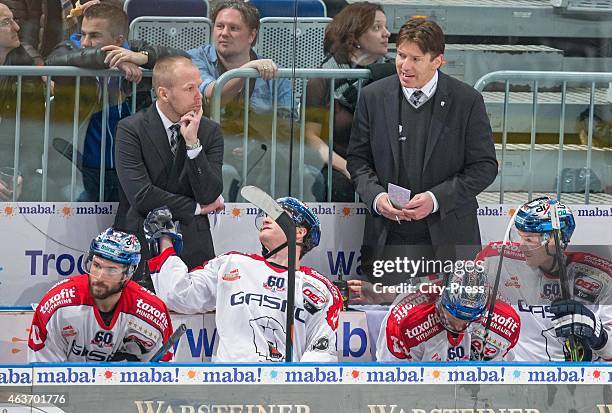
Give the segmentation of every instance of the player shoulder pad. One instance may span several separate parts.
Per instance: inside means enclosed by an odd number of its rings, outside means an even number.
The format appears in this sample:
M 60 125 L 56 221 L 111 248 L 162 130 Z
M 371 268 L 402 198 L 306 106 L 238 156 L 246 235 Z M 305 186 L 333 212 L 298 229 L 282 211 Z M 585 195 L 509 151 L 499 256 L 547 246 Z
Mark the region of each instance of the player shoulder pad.
M 568 275 L 571 275 L 574 296 L 576 300 L 589 304 L 602 303 L 602 293 L 605 296 L 609 295 L 612 282 L 612 262 L 608 260 L 589 253 L 578 252 L 568 253 L 568 263 L 567 267 Z
M 158 297 L 146 289 L 139 286 L 136 282 L 130 281 L 124 290 L 121 299 L 126 307 L 124 311 L 132 314 L 137 317 L 154 326 L 163 333 L 169 329 L 170 321 L 168 311 L 164 302 Z
M 519 316 L 512 306 L 504 302 L 497 301 L 493 313 L 490 326 L 491 330 L 510 341 L 514 345 L 518 340 L 520 332 L 521 322 Z M 481 321 L 482 323 L 486 323 L 486 316 L 482 316 Z
M 391 308 L 387 320 L 385 331 L 388 350 L 397 358 L 402 359 L 410 359 L 410 349 L 428 340 L 439 333 L 443 328 L 439 321 L 439 318 L 434 304 L 420 304 L 410 307 L 404 303 L 400 302 Z
M 438 334 L 443 328 L 434 303 L 428 304 L 420 304 L 413 307 L 407 311 L 400 324 L 401 329 L 406 341 L 410 347 L 414 347 L 422 343 L 427 341 L 432 337 Z
M 571 252 L 567 254 L 570 262 L 570 264 L 579 264 L 590 267 L 596 270 L 601 273 L 605 274 L 612 277 L 612 261 L 609 260 L 590 253 L 582 252 Z
M 62 307 L 77 305 L 81 304 L 84 299 L 83 288 L 87 288 L 87 275 L 78 275 L 56 283 L 43 297 L 36 308 L 36 310 L 46 322 L 53 314 L 56 310 Z
M 499 242 L 491 242 L 480 252 L 478 254 L 475 261 L 485 261 L 488 259 L 492 259 L 501 256 L 501 252 L 503 244 L 500 240 Z M 504 257 L 512 259 L 525 261 L 524 253 L 520 251 L 518 243 L 506 243 L 504 250 Z
M 521 323 L 520 318 L 511 305 L 500 301 L 496 301 L 484 352 L 482 352 L 482 344 L 485 333 L 485 329 L 488 313 L 484 314 L 478 323 L 473 323 L 474 328 L 471 343 L 471 348 L 473 360 L 477 360 L 476 354 L 483 353 L 484 360 L 491 360 L 497 357 L 502 357 L 511 349 L 515 346 L 519 339 Z
M 328 279 L 310 267 L 301 266 L 300 271 L 304 273 L 302 290 L 304 302 L 304 307 L 310 314 L 314 314 L 322 310 L 326 307 L 329 307 L 326 318 L 329 324 L 334 330 L 337 328 L 339 312 L 342 308 L 342 301 L 340 293 L 337 287 Z

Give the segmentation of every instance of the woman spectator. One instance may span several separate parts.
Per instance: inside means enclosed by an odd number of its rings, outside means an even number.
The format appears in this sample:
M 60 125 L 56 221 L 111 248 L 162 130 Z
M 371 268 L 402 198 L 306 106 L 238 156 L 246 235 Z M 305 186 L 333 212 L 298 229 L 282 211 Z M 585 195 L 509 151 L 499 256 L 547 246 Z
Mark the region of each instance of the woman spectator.
M 348 6 L 335 16 L 326 30 L 324 44 L 326 56 L 320 67 L 330 69 L 370 68 L 374 76 L 383 77 L 378 73 L 382 70 L 387 75 L 395 73 L 394 63 L 385 58 L 388 48 L 388 41 L 390 34 L 386 27 L 386 17 L 380 5 L 367 2 L 359 2 Z M 346 166 L 345 156 L 348 145 L 355 106 L 357 101 L 358 79 L 336 79 L 334 85 L 334 119 L 332 169 L 332 201 L 349 202 L 354 201 L 354 192 Z M 316 79 L 308 83 L 307 94 L 306 139 L 323 162 L 322 175 L 325 182 L 318 182 L 313 190 L 317 196 L 317 200 L 327 201 L 327 183 L 329 148 L 329 123 L 330 79 Z

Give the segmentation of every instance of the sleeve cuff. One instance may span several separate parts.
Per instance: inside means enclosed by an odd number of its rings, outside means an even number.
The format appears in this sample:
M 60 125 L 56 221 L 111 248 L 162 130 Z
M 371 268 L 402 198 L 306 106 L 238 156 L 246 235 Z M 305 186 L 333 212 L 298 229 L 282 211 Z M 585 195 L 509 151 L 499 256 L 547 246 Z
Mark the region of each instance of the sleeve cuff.
M 430 195 L 432 199 L 433 203 L 433 208 L 432 213 L 435 213 L 439 210 L 439 206 L 436 198 L 434 194 L 430 191 L 426 191 L 426 193 Z
M 148 260 L 148 263 L 150 274 L 154 274 L 159 272 L 162 266 L 170 256 L 177 255 L 173 247 L 171 247 L 166 249 L 159 255 Z
M 373 202 L 372 208 L 375 213 L 379 215 L 380 215 L 376 207 L 378 199 L 383 195 L 386 193 L 384 192 L 380 192 L 375 198 Z M 435 204 L 435 201 L 434 202 Z
M 196 207 L 194 215 L 196 216 L 201 214 L 201 207 L 199 203 L 196 203 Z
M 191 159 L 195 159 L 200 153 L 202 149 L 202 146 L 199 147 L 195 149 L 193 149 L 187 150 L 187 154 L 190 160 Z

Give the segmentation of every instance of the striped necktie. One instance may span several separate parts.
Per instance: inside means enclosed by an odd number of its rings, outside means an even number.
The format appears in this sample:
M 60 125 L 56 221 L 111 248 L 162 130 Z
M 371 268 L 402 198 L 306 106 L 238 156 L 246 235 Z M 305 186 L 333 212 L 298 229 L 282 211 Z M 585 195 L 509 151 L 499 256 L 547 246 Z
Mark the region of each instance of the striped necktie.
M 174 154 L 175 156 L 178 145 L 178 140 L 180 128 L 180 124 L 175 124 L 169 127 L 171 133 L 170 138 L 170 146 L 173 156 Z

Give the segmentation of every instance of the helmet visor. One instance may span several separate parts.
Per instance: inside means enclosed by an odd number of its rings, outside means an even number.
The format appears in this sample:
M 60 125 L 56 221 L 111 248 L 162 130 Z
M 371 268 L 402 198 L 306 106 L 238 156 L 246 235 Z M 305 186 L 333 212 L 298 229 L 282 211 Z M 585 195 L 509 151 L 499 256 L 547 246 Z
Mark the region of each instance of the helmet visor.
M 457 334 L 461 333 L 466 330 L 469 325 L 470 325 L 471 321 L 467 320 L 463 320 L 455 317 L 450 314 L 444 307 L 444 306 L 439 303 L 438 306 L 438 311 L 440 319 L 440 322 L 445 329 L 450 332 Z
M 539 233 L 525 232 L 520 230 L 513 226 L 510 231 L 509 238 L 510 241 L 519 245 L 519 249 L 523 251 L 533 251 L 541 248 L 545 246 L 548 242 L 550 238 L 550 233 Z
M 127 265 L 123 264 L 119 266 L 110 266 L 105 264 L 104 259 L 93 254 L 89 254 L 84 264 L 85 271 L 88 275 L 100 278 L 113 279 L 120 279 L 125 276 L 129 276 L 129 269 Z

